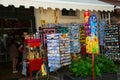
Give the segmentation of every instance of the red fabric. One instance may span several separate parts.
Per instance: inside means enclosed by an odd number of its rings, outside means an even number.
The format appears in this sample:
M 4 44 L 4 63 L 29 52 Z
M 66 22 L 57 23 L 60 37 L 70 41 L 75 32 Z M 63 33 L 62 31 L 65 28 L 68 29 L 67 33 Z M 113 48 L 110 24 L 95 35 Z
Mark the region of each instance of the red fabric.
M 33 47 L 40 46 L 40 41 L 41 43 L 40 39 L 27 39 L 23 42 L 27 43 L 30 47 Z
M 41 58 L 35 58 L 37 59 L 29 60 L 26 59 L 27 62 L 29 62 L 28 69 L 30 73 L 30 80 L 32 80 L 32 72 L 35 71 L 40 70 L 43 63 L 43 59 Z M 26 80 L 28 80 L 27 77 L 26 75 Z
M 41 68 L 42 62 L 43 64 L 42 58 L 38 58 L 40 59 L 34 59 L 29 61 L 29 68 L 30 72 L 33 71 L 40 70 Z
M 83 56 L 86 55 L 86 50 L 85 46 L 81 46 L 81 52 Z

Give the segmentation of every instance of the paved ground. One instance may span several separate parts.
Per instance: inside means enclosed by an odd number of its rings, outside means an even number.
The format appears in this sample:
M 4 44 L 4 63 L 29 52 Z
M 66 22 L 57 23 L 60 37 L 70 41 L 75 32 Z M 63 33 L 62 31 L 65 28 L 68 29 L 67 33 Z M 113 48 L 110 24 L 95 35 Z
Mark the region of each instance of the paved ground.
M 12 72 L 11 63 L 3 63 L 1 64 L 0 65 L 0 80 L 25 80 L 25 77 L 21 75 L 21 69 L 18 70 L 20 71 L 16 74 L 12 74 Z M 50 74 L 51 78 L 50 80 L 58 80 L 62 80 L 62 76 L 61 79 L 60 78 L 60 76 L 58 75 L 57 74 L 59 74 L 59 73 L 56 74 L 52 74 L 51 75 Z M 118 75 L 118 80 L 120 80 L 120 66 L 119 64 Z M 20 67 L 21 67 L 21 66 L 20 65 Z M 53 75 L 54 75 L 54 76 L 53 77 Z M 29 79 L 28 78 L 28 80 L 29 80 Z
M 118 80 L 120 80 L 120 66 L 119 64 L 118 74 L 117 72 Z

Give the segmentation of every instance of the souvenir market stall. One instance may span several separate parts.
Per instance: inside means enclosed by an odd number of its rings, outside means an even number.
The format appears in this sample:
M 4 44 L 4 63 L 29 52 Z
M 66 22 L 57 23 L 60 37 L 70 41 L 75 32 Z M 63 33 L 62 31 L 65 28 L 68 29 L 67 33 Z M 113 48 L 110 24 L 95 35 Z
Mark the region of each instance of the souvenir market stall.
M 51 29 L 47 28 L 42 30 L 42 42 L 42 46 L 47 49 L 48 65 L 50 67 L 50 71 L 53 71 L 65 65 L 67 65 L 71 63 L 71 59 L 70 53 L 79 53 L 80 51 L 79 31 L 79 27 L 76 25 L 70 25 L 69 28 L 70 33 L 67 34 L 63 33 L 56 33 L 56 31 L 55 29 Z M 55 20 L 55 22 L 57 25 L 59 21 L 58 14 L 56 14 L 56 9 L 61 9 L 65 8 L 69 10 L 70 9 L 76 10 L 77 9 L 81 11 L 81 10 L 85 10 L 87 11 L 89 10 L 94 11 L 92 10 L 99 11 L 97 10 L 104 11 L 110 11 L 114 10 L 114 5 L 107 4 L 102 2 L 98 0 L 76 0 L 72 1 L 68 0 L 67 1 L 63 0 L 27 0 L 1 0 L 0 3 L 1 4 L 6 6 L 11 5 L 15 5 L 13 6 L 18 7 L 22 5 L 28 8 L 28 7 L 32 6 L 36 8 L 38 9 L 38 12 L 40 12 L 39 8 L 41 7 L 45 9 L 50 8 L 54 9 L 55 13 L 52 13 L 56 16 L 54 16 Z M 86 49 L 87 53 L 94 54 L 99 54 L 99 46 L 97 30 L 97 25 L 96 21 L 94 24 L 94 22 L 96 19 L 96 15 L 92 15 L 92 17 L 90 18 L 90 15 L 89 14 L 85 16 L 86 20 L 89 18 L 91 19 L 91 20 L 91 25 L 90 23 L 89 25 L 90 21 L 87 23 L 86 21 L 84 28 L 86 36 L 86 41 L 85 39 L 87 46 L 86 44 Z M 31 56 L 27 57 L 31 59 L 38 58 L 38 55 L 40 43 L 39 43 L 41 40 L 39 40 L 35 41 L 36 42 L 39 42 L 34 45 L 34 40 L 33 41 L 32 43 L 29 43 L 29 40 L 24 42 L 29 45 L 26 46 L 26 53 L 29 54 L 30 52 Z M 37 14 L 36 18 L 36 22 L 37 26 L 36 28 L 41 25 L 39 24 L 40 20 L 40 16 L 36 13 Z M 33 39 L 35 38 L 33 36 L 29 38 L 29 37 L 26 39 Z M 89 26 L 93 27 L 90 30 Z M 35 50 L 35 57 L 33 54 Z M 109 22 L 110 20 L 110 15 L 109 17 Z M 89 34 L 92 33 L 92 35 Z M 69 39 L 70 36 L 70 41 Z M 91 41 L 92 43 L 89 42 Z

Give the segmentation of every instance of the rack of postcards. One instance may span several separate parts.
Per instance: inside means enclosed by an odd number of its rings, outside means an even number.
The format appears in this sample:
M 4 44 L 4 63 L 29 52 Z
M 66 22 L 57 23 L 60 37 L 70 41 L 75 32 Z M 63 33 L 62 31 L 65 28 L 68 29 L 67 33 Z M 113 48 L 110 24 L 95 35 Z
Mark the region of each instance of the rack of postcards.
M 80 34 L 79 29 L 79 25 L 75 24 L 72 24 L 68 26 L 69 30 L 70 44 L 70 52 L 73 53 L 79 53 L 80 51 L 80 43 L 79 39 L 80 35 L 79 32 Z
M 46 35 L 48 34 L 52 34 L 56 33 L 56 29 L 54 28 L 42 28 L 42 31 L 43 35 L 42 33 L 43 37 L 43 41 L 42 39 L 43 43 L 43 47 L 46 48 L 47 48 L 47 39 Z
M 68 27 L 59 27 L 58 30 L 60 34 L 59 36 L 60 44 L 59 42 L 60 46 L 61 62 L 61 66 L 65 66 L 71 63 L 70 55 L 71 57 L 70 52 L 70 39 L 68 33 Z
M 57 33 L 55 34 L 53 34 L 47 35 L 47 47 L 48 55 L 47 53 L 48 57 L 48 65 L 50 68 L 50 72 L 54 71 L 58 69 L 63 66 L 65 66 L 71 63 L 70 49 L 69 40 L 67 34 Z
M 59 40 L 60 38 L 60 48 L 61 62 L 61 66 L 65 66 L 70 64 L 71 62 L 70 48 L 70 42 L 69 37 L 67 33 L 61 33 L 60 36 Z
M 119 40 L 119 26 L 117 25 L 113 25 L 109 26 L 106 26 L 105 29 L 105 47 L 106 55 L 110 58 L 115 60 L 120 58 L 120 53 Z

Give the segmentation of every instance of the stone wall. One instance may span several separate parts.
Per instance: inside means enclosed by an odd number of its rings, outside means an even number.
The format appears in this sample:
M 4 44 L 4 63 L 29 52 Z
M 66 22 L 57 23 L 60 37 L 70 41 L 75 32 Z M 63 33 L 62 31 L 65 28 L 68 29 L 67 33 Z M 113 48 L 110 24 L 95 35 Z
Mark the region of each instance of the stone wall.
M 49 23 L 55 23 L 55 10 L 51 9 L 52 8 L 44 9 L 40 8 L 38 9 L 34 9 L 34 13 L 35 11 L 34 15 L 35 14 L 36 26 L 37 27 L 41 26 L 41 20 L 44 20 L 46 24 Z M 58 21 L 58 23 L 70 23 L 74 22 L 79 23 L 84 23 L 84 10 L 81 11 L 77 10 L 77 12 L 78 16 L 62 16 L 61 14 L 61 10 L 57 9 Z M 91 15 L 93 13 L 97 15 L 98 17 L 99 15 L 100 14 L 96 11 L 91 11 Z

